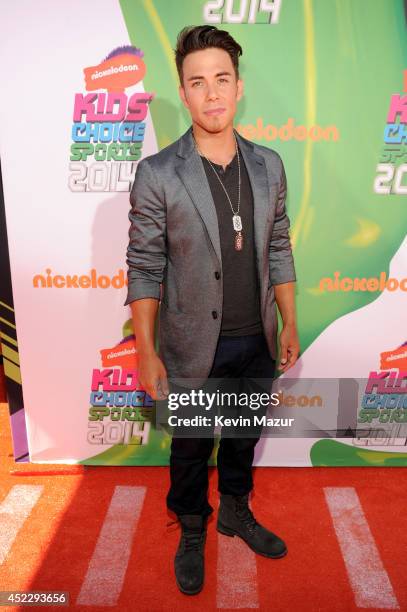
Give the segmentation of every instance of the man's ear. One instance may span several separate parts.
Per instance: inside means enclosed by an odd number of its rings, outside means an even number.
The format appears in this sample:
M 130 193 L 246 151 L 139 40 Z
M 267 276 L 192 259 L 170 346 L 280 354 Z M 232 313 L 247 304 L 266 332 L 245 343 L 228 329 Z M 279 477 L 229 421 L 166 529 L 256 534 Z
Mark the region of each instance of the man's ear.
M 244 84 L 243 80 L 239 78 L 237 81 L 237 94 L 236 98 L 238 102 L 241 98 L 242 98 L 244 90 Z
M 186 108 L 189 109 L 189 105 L 185 95 L 185 91 L 183 86 L 181 85 L 179 85 L 179 90 L 178 88 L 180 98 Z

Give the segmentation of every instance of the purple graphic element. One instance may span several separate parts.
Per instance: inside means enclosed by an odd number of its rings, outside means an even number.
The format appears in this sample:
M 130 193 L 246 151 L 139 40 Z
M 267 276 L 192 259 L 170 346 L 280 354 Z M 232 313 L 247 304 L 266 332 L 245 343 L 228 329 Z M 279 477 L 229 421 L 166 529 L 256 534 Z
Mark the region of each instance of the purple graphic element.
M 132 54 L 139 57 L 143 57 L 144 56 L 144 52 L 142 50 L 130 45 L 124 45 L 116 48 L 107 55 L 102 61 L 105 61 L 112 58 L 122 54 L 127 53 Z
M 133 334 L 131 334 L 125 337 L 121 340 L 120 339 L 119 345 L 128 341 L 132 339 L 135 339 L 135 335 Z
M 13 449 L 14 457 L 16 462 L 29 462 L 29 456 L 27 435 L 24 408 L 23 408 L 12 414 L 10 420 L 12 433 Z

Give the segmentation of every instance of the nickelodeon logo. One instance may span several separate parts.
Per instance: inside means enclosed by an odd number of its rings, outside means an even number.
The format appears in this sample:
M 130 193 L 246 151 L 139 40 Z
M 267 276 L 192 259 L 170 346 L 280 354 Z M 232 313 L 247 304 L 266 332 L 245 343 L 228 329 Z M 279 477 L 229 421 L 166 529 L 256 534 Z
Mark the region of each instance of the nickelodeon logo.
M 281 389 L 277 393 L 278 399 L 278 403 L 275 408 L 282 407 L 324 407 L 323 398 L 319 395 L 310 396 L 308 395 L 300 395 L 298 396 L 290 394 L 285 394 Z
M 239 123 L 236 127 L 237 131 L 244 137 L 248 139 L 273 141 L 274 140 L 288 141 L 291 140 L 303 141 L 309 139 L 316 142 L 321 140 L 326 141 L 335 141 L 339 140 L 339 129 L 334 125 L 324 127 L 317 125 L 313 125 L 309 127 L 302 125 L 295 126 L 294 122 L 294 118 L 290 117 L 283 126 L 276 126 L 271 124 L 263 125 L 263 118 L 258 118 L 255 124 L 249 124 L 243 125 Z
M 407 373 L 407 344 L 405 344 L 400 347 L 391 351 L 385 351 L 380 354 L 380 370 L 388 370 L 392 369 L 397 368 L 402 372 Z
M 100 351 L 102 366 L 106 368 L 120 367 L 126 369 L 132 370 L 137 368 L 137 350 L 134 336 L 111 348 L 101 349 Z
M 353 291 L 365 291 L 374 292 L 387 290 L 388 291 L 397 291 L 395 290 L 407 291 L 407 278 L 399 279 L 389 277 L 388 279 L 386 272 L 381 272 L 379 277 L 360 278 L 356 277 L 354 278 L 346 277 L 340 278 L 341 273 L 337 271 L 333 274 L 334 278 L 326 277 L 321 279 L 319 285 L 320 292 L 329 291 L 329 292 L 340 291 L 346 292 Z
M 146 67 L 142 58 L 144 54 L 141 50 L 129 45 L 127 46 L 119 47 L 113 51 L 98 65 L 88 67 L 83 69 L 86 91 L 92 91 L 105 89 L 109 92 L 122 92 L 127 88 L 133 86 L 144 78 L 146 71 Z
M 96 288 L 105 289 L 109 288 L 120 289 L 129 283 L 123 269 L 119 269 L 117 274 L 111 276 L 98 274 L 96 269 L 92 268 L 89 274 L 71 274 L 63 275 L 59 274 L 53 275 L 51 269 L 47 268 L 44 274 L 36 274 L 33 278 L 33 288 L 47 288 L 45 289 L 57 288 L 98 289 Z

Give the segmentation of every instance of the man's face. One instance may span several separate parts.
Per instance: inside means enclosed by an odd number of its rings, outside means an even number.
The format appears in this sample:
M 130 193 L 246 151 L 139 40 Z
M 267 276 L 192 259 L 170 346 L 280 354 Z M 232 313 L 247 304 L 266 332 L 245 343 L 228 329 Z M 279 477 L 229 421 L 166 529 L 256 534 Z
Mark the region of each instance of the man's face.
M 233 119 L 236 112 L 237 102 L 241 99 L 243 92 L 243 83 L 241 79 L 237 80 L 231 58 L 227 52 L 218 48 L 209 48 L 195 51 L 187 55 L 183 63 L 183 86 L 179 86 L 179 96 L 191 115 L 192 120 L 205 130 L 211 133 L 216 133 L 224 130 L 229 124 L 233 124 Z

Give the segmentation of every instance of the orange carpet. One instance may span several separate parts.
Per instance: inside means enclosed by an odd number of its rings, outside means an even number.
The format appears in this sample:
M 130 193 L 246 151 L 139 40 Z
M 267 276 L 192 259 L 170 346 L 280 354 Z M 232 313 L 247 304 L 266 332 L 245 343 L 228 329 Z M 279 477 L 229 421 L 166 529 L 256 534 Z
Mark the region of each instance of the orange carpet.
M 405 509 L 407 505 L 406 469 L 402 468 L 256 468 L 252 507 L 258 519 L 286 540 L 289 552 L 283 559 L 272 560 L 254 555 L 249 568 L 239 548 L 230 549 L 238 540 L 217 534 L 213 515 L 209 523 L 206 551 L 206 580 L 204 590 L 197 596 L 185 596 L 178 591 L 173 576 L 173 558 L 179 539 L 179 526 L 166 527 L 172 517 L 165 508 L 165 496 L 168 485 L 168 469 L 153 467 L 84 467 L 65 474 L 63 466 L 23 465 L 13 462 L 7 407 L 3 402 L 0 407 L 0 505 L 17 485 L 40 486 L 42 492 L 17 534 L 0 567 L 0 590 L 62 590 L 70 593 L 70 610 L 111 610 L 113 606 L 76 604 L 116 487 L 145 487 L 145 495 L 138 522 L 131 540 L 123 543 L 123 553 L 129 556 L 115 609 L 146 612 L 230 609 L 251 609 L 283 611 L 351 611 L 360 609 L 354 585 L 347 569 L 323 491 L 323 487 L 355 487 L 398 609 L 407 610 L 407 582 L 405 575 L 407 536 Z M 109 540 L 105 541 L 102 553 L 108 577 L 114 577 L 116 569 L 109 556 Z M 210 502 L 217 508 L 217 470 L 210 469 Z M 361 564 L 355 573 L 356 582 L 369 568 L 369 558 L 349 561 Z M 220 549 L 230 565 L 221 567 Z M 219 592 L 220 573 L 224 587 L 230 593 Z M 5 608 L 12 610 L 30 608 L 21 606 Z M 356 524 L 354 537 L 361 537 Z M 48 610 L 61 608 L 49 605 Z

